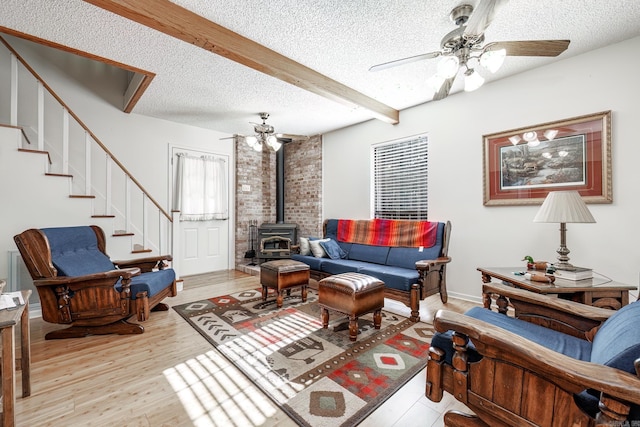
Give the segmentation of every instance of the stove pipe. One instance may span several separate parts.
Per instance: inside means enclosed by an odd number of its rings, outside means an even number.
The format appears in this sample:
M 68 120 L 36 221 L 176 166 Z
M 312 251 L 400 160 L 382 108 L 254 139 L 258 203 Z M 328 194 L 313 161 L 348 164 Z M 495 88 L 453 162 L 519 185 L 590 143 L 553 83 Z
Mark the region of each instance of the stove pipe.
M 276 223 L 284 223 L 284 207 L 285 203 L 284 198 L 284 143 L 280 150 L 276 151 Z

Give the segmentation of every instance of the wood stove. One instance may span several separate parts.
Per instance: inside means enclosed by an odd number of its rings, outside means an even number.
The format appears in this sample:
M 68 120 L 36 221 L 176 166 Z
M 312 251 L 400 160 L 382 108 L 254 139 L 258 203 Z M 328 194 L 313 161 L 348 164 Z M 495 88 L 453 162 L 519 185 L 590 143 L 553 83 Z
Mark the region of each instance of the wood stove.
M 264 223 L 258 229 L 258 240 L 260 244 L 257 256 L 259 263 L 274 259 L 285 259 L 290 258 L 291 250 L 291 245 L 295 245 L 297 241 L 297 224 L 290 224 L 280 223 L 274 224 Z

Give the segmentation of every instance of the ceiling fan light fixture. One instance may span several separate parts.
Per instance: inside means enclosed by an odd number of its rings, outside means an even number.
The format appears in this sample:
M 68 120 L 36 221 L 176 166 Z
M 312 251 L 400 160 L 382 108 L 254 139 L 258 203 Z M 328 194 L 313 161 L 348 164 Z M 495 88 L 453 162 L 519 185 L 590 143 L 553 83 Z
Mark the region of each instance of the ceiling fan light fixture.
M 483 53 L 480 57 L 480 64 L 492 73 L 496 72 L 500 69 L 504 62 L 506 55 L 506 49 L 499 49 L 497 50 L 490 50 Z
M 245 141 L 249 146 L 249 147 L 254 148 L 254 147 L 258 142 L 257 138 L 254 136 L 246 136 L 248 137 L 244 137 Z
M 465 72 L 464 89 L 467 93 L 475 90 L 481 87 L 484 82 L 484 78 L 478 73 L 473 69 L 470 69 Z
M 459 60 L 457 56 L 444 56 L 439 62 L 437 68 L 437 75 L 445 79 L 452 78 L 457 74 L 460 64 Z
M 257 152 L 262 152 L 263 148 L 263 144 L 261 142 L 257 142 L 251 147 Z
M 267 137 L 266 138 L 266 142 L 269 147 L 274 151 L 278 151 L 281 148 L 282 144 L 278 140 L 276 136 L 272 135 L 271 135 Z

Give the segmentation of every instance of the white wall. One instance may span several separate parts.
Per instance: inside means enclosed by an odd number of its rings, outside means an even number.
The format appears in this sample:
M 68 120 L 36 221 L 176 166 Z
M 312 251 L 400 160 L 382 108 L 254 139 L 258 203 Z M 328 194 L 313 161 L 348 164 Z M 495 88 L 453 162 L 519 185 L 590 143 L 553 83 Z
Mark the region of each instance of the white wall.
M 61 70 L 42 60 L 29 50 L 29 45 L 13 46 L 65 102 L 124 165 L 160 205 L 170 212 L 169 189 L 169 144 L 228 155 L 233 166 L 235 160 L 232 140 L 220 140 L 225 134 L 201 128 L 143 116 L 134 113 L 125 114 L 96 94 L 102 92 L 103 88 L 93 90 L 70 79 Z M 16 249 L 11 237 L 27 228 L 61 225 L 71 225 L 68 221 L 75 221 L 74 217 L 57 209 L 48 209 L 48 199 L 39 204 L 34 200 L 25 201 L 31 196 L 20 187 L 34 185 L 43 178 L 44 169 L 35 175 L 26 172 L 18 175 L 9 175 L 9 168 L 0 168 L 0 199 L 3 205 L 2 224 L 0 228 L 0 279 L 8 275 L 7 252 Z M 233 195 L 235 185 L 232 165 L 230 175 L 229 194 Z M 15 145 L 13 140 L 0 140 L 4 150 Z M 230 201 L 230 218 L 235 218 L 233 197 Z M 233 241 L 230 241 L 230 253 L 234 253 Z M 234 225 L 230 223 L 230 233 L 234 230 Z M 1 102 L 9 102 L 3 95 Z
M 399 124 L 393 126 L 377 121 L 371 121 L 324 135 L 324 184 L 323 217 L 370 218 L 369 152 L 372 144 L 421 133 L 429 134 L 429 216 L 431 220 L 449 220 L 453 223 L 450 251 L 453 260 L 448 269 L 448 285 L 451 295 L 477 300 L 481 293 L 480 275 L 475 269 L 480 266 L 522 266 L 521 257 L 530 255 L 537 259 L 555 261 L 559 244 L 559 226 L 555 224 L 532 223 L 539 206 L 483 206 L 483 135 L 608 110 L 612 111 L 613 204 L 589 204 L 597 224 L 568 224 L 567 241 L 572 262 L 577 265 L 587 266 L 620 282 L 638 286 L 640 266 L 640 225 L 637 218 L 640 208 L 640 144 L 638 133 L 640 118 L 638 71 L 640 59 L 629 52 L 640 52 L 640 37 L 488 84 L 475 92 L 455 94 L 441 101 L 428 103 L 401 112 Z

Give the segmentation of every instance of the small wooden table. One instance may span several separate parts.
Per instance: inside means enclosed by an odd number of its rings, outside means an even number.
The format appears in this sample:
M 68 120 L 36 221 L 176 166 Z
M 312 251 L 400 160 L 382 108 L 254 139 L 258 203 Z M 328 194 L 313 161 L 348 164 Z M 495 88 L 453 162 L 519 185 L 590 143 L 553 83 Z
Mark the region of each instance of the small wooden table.
M 16 397 L 15 388 L 16 384 L 15 377 L 16 366 L 15 349 L 15 327 L 20 321 L 21 337 L 21 351 L 20 366 L 22 373 L 22 398 L 31 395 L 30 380 L 30 341 L 29 310 L 28 301 L 32 290 L 21 290 L 25 304 L 14 309 L 0 310 L 0 336 L 2 348 L 2 360 L 1 364 L 2 380 L 2 427 L 11 427 L 15 425 L 15 412 Z
M 526 271 L 522 267 L 498 268 L 491 267 L 487 268 L 482 267 L 476 269 L 482 273 L 482 283 L 490 283 L 493 277 L 508 285 L 542 294 L 557 294 L 559 298 L 570 300 L 588 305 L 616 310 L 629 303 L 629 291 L 637 289 L 637 287 L 624 284 L 597 277 L 576 281 L 557 278 L 554 283 L 546 283 L 527 280 L 521 275 L 513 273 Z

